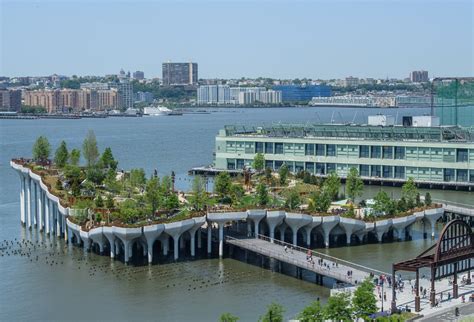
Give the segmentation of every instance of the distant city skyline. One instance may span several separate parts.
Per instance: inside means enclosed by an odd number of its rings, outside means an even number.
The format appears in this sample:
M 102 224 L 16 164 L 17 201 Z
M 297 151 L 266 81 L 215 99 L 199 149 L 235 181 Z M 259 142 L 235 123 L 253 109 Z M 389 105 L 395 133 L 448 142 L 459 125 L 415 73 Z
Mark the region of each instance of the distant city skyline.
M 223 2 L 209 1 L 172 3 L 167 1 L 115 2 L 107 0 L 78 2 L 28 1 L 3 0 L 1 4 L 0 76 L 35 76 L 57 74 L 72 76 L 116 74 L 122 68 L 127 71 L 143 71 L 146 78 L 162 77 L 162 62 L 195 62 L 199 64 L 199 78 L 231 78 L 250 77 L 331 79 L 351 76 L 366 78 L 407 78 L 413 70 L 428 70 L 430 78 L 441 76 L 472 76 L 474 72 L 474 50 L 473 1 L 401 1 L 379 2 L 279 1 L 273 2 L 265 1 Z

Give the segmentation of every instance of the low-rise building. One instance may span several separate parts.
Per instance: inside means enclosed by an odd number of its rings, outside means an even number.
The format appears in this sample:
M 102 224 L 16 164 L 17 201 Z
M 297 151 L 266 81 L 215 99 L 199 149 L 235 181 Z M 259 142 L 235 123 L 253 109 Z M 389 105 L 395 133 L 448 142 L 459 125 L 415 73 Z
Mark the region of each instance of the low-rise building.
M 11 89 L 0 89 L 0 110 L 2 111 L 15 112 L 19 112 L 21 109 L 21 90 Z

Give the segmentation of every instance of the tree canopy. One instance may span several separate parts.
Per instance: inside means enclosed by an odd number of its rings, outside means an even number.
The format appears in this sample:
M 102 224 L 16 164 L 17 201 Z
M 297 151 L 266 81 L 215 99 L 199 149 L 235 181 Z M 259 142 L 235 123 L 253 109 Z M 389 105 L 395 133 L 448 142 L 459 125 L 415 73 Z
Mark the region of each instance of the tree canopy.
M 265 158 L 263 154 L 261 153 L 257 153 L 254 158 L 253 163 L 253 168 L 258 171 L 260 171 L 264 169 L 265 165 Z
M 352 321 L 352 312 L 349 294 L 344 292 L 342 292 L 335 295 L 329 297 L 328 301 L 325 306 L 323 310 L 325 319 L 336 321 Z
M 51 148 L 50 144 L 48 140 L 45 136 L 41 136 L 39 137 L 38 137 L 33 147 L 33 160 L 36 162 L 41 163 L 45 163 L 47 162 L 50 155 Z
M 370 315 L 378 311 L 377 304 L 377 300 L 374 293 L 374 284 L 369 278 L 360 283 L 355 291 L 352 299 L 352 303 L 353 309 L 355 316 L 362 319 L 367 320 Z
M 346 191 L 349 197 L 352 201 L 355 201 L 355 198 L 361 196 L 363 191 L 364 185 L 362 180 L 360 177 L 358 170 L 354 167 L 350 168 L 349 173 L 346 180 Z
M 81 151 L 78 149 L 72 149 L 70 154 L 69 157 L 69 163 L 72 165 L 78 166 L 80 161 Z
M 65 141 L 61 141 L 61 142 L 58 148 L 56 149 L 54 161 L 57 167 L 62 168 L 65 166 L 66 166 L 69 156 L 69 155 L 66 143 Z
M 88 168 L 96 163 L 99 156 L 99 152 L 98 150 L 96 137 L 93 130 L 89 130 L 83 142 L 83 147 L 82 145 L 84 158 L 86 159 L 87 164 Z
M 281 305 L 277 303 L 271 303 L 267 308 L 267 312 L 262 316 L 260 317 L 259 322 L 283 322 L 284 318 L 283 314 L 285 310 L 282 305 Z
M 319 300 L 313 302 L 309 305 L 303 309 L 303 311 L 298 314 L 297 318 L 298 318 L 300 322 L 319 322 L 324 320 L 323 311 L 321 304 Z

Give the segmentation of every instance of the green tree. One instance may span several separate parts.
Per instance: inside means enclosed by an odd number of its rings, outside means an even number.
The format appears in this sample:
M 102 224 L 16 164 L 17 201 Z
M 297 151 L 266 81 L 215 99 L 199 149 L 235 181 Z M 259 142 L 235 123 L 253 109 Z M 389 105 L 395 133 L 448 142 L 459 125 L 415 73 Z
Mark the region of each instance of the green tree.
M 143 186 L 146 182 L 146 178 L 144 169 L 140 168 L 136 169 L 131 169 L 130 174 L 130 183 L 132 187 L 139 187 Z
M 208 200 L 206 189 L 205 184 L 206 186 L 205 180 L 200 176 L 195 176 L 193 180 L 192 187 L 192 194 L 189 199 L 189 202 L 191 206 L 194 210 L 199 211 L 204 210 Z
M 224 313 L 220 316 L 219 321 L 222 322 L 236 322 L 240 319 L 237 316 L 233 315 L 230 313 Z
M 352 321 L 352 311 L 350 303 L 350 297 L 348 293 L 342 292 L 335 295 L 329 297 L 328 301 L 325 306 L 323 310 L 323 314 L 325 319 L 336 321 Z
M 328 192 L 324 190 L 320 189 L 311 194 L 308 203 L 309 210 L 312 211 L 326 213 L 328 210 L 330 206 L 332 201 L 330 196 Z
M 74 166 L 78 166 L 79 165 L 81 153 L 80 150 L 76 149 L 72 149 L 70 154 L 69 157 L 69 163 Z
M 54 162 L 58 168 L 63 168 L 66 166 L 69 156 L 67 146 L 65 141 L 62 141 L 57 149 L 56 148 Z
M 214 192 L 218 195 L 221 200 L 229 195 L 232 183 L 230 175 L 228 172 L 221 172 L 216 176 L 214 184 Z
M 402 187 L 402 197 L 404 197 L 407 203 L 407 207 L 410 209 L 416 206 L 416 197 L 418 193 L 418 190 L 415 183 L 413 178 L 411 176 L 407 181 Z
M 285 162 L 280 168 L 278 172 L 279 174 L 280 181 L 280 185 L 286 185 L 287 180 L 289 173 L 289 169 Z
M 303 309 L 303 311 L 298 314 L 297 319 L 301 322 L 319 322 L 324 320 L 323 314 L 323 310 L 322 308 L 319 300 L 313 302 L 309 305 Z
M 104 207 L 104 201 L 101 194 L 98 194 L 98 195 L 95 200 L 95 205 L 97 208 L 101 208 Z
M 110 147 L 106 147 L 100 159 L 101 166 L 105 168 L 109 168 L 115 170 L 117 169 L 118 163 L 114 158 L 112 151 Z
M 230 193 L 232 204 L 238 203 L 242 198 L 244 196 L 245 192 L 244 188 L 239 184 L 232 184 L 231 186 Z
M 33 147 L 33 159 L 35 162 L 42 163 L 46 163 L 48 160 L 50 154 L 51 148 L 49 142 L 47 138 L 43 136 L 39 136 L 36 141 Z
M 355 199 L 355 198 L 361 196 L 363 191 L 364 185 L 362 180 L 360 177 L 358 170 L 354 167 L 352 167 L 349 171 L 346 181 L 346 190 L 349 197 L 354 203 Z
M 256 188 L 256 200 L 258 205 L 261 206 L 266 206 L 269 202 L 270 200 L 267 188 L 265 184 L 263 183 L 259 183 Z
M 301 204 L 301 200 L 299 192 L 295 189 L 290 189 L 290 190 L 288 193 L 285 203 L 285 205 L 288 209 L 293 210 L 297 208 Z
M 283 322 L 284 318 L 283 314 L 285 310 L 282 305 L 275 303 L 271 303 L 267 308 L 267 312 L 262 316 L 259 319 L 260 322 Z
M 355 291 L 352 299 L 352 303 L 353 311 L 356 317 L 361 319 L 368 320 L 370 315 L 375 313 L 378 311 L 377 304 L 377 300 L 374 293 L 374 289 L 375 287 L 372 281 L 368 278 L 361 283 L 360 283 Z
M 395 203 L 384 190 L 380 190 L 374 198 L 375 203 L 373 207 L 375 211 L 375 212 L 380 214 L 383 213 L 387 215 L 391 215 L 396 213 L 396 207 Z
M 270 185 L 273 177 L 272 174 L 272 169 L 270 167 L 266 167 L 265 170 L 265 179 L 268 185 Z
M 116 178 L 117 174 L 116 173 L 113 169 L 109 169 L 106 174 L 104 179 L 103 182 L 108 190 L 115 193 L 119 192 L 121 188 L 120 184 L 117 180 Z
M 263 154 L 261 153 L 257 153 L 254 158 L 253 163 L 253 168 L 258 171 L 260 171 L 264 169 L 265 165 L 265 158 Z
M 107 209 L 113 209 L 115 206 L 114 200 L 111 194 L 108 194 L 106 200 L 105 205 Z
M 89 130 L 83 142 L 82 146 L 84 158 L 86 159 L 87 165 L 89 167 L 96 164 L 99 154 L 96 137 L 93 130 Z
M 424 202 L 426 206 L 431 206 L 432 202 L 432 200 L 431 196 L 429 192 L 428 191 L 425 195 L 425 197 Z
M 88 181 L 92 182 L 97 185 L 101 185 L 103 182 L 105 178 L 105 174 L 103 172 L 99 167 L 95 166 L 90 166 L 92 167 L 87 168 L 86 173 L 86 177 Z
M 149 205 L 151 209 L 151 216 L 154 216 L 157 209 L 158 209 L 161 200 L 160 187 L 159 179 L 158 178 L 153 176 L 152 178 L 148 180 L 146 187 L 145 194 L 145 198 Z
M 174 193 L 171 193 L 165 198 L 164 203 L 164 208 L 168 210 L 178 209 L 180 205 L 179 199 L 177 194 L 173 192 Z
M 416 194 L 415 203 L 417 207 L 419 207 L 423 206 L 423 202 L 422 204 L 421 199 L 420 193 L 418 193 Z
M 69 165 L 65 167 L 64 175 L 70 188 L 72 195 L 76 197 L 80 195 L 80 185 L 83 179 L 82 173 L 80 168 L 77 166 Z
M 341 181 L 336 172 L 332 170 L 328 175 L 323 184 L 323 190 L 327 192 L 332 201 L 336 200 L 341 186 Z

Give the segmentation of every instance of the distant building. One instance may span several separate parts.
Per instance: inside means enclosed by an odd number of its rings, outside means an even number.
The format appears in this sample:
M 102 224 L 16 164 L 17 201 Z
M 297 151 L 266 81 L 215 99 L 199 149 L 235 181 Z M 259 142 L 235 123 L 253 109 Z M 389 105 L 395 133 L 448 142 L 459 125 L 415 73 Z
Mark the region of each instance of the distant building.
M 421 83 L 422 82 L 429 82 L 428 73 L 427 71 L 420 70 L 422 71 L 412 71 L 410 74 L 410 78 L 411 82 Z
M 282 93 L 281 91 L 269 90 L 268 91 L 264 91 L 260 92 L 260 96 L 259 101 L 265 104 L 278 104 L 282 103 Z
M 174 63 L 168 62 L 162 64 L 162 73 L 163 85 L 167 86 L 174 85 L 193 85 L 197 84 L 198 80 L 198 64 L 190 62 L 191 63 Z
M 230 87 L 227 85 L 200 85 L 197 90 L 197 100 L 198 104 L 203 105 L 216 104 L 220 105 L 227 104 L 237 104 L 248 105 L 257 102 L 261 102 L 267 104 L 277 104 L 281 103 L 282 99 L 281 91 L 277 91 L 271 90 L 267 91 L 265 87 Z
M 247 105 L 254 104 L 256 101 L 256 92 L 250 91 L 243 91 L 245 92 L 240 92 L 239 95 L 238 103 L 241 105 Z
M 133 78 L 137 80 L 142 80 L 146 77 L 144 77 L 144 72 L 142 71 L 135 71 L 133 74 Z
M 359 78 L 350 76 L 351 77 L 346 77 L 344 82 L 344 86 L 347 87 L 357 87 L 359 84 Z
M 19 112 L 21 109 L 21 91 L 19 90 L 4 89 L 0 90 L 0 111 Z
M 132 108 L 133 106 L 133 87 L 129 80 L 127 79 L 120 79 L 120 81 L 116 86 L 119 95 L 118 104 L 118 108 L 123 109 Z
M 149 103 L 153 102 L 154 97 L 152 92 L 142 92 L 140 91 L 135 94 L 135 101 L 138 102 L 144 102 Z
M 204 85 L 199 87 L 197 90 L 197 100 L 198 104 L 202 105 L 213 104 L 211 105 L 218 104 L 231 104 L 230 97 L 230 91 L 229 86 L 225 85 Z
M 324 85 L 310 85 L 306 86 L 288 85 L 280 85 L 276 86 L 273 86 L 273 90 L 282 91 L 282 102 L 308 102 L 314 97 L 327 96 L 331 96 L 331 87 Z
M 80 86 L 81 89 L 102 90 L 108 90 L 109 88 L 109 84 L 107 83 L 95 82 L 91 82 L 89 83 L 81 83 Z

